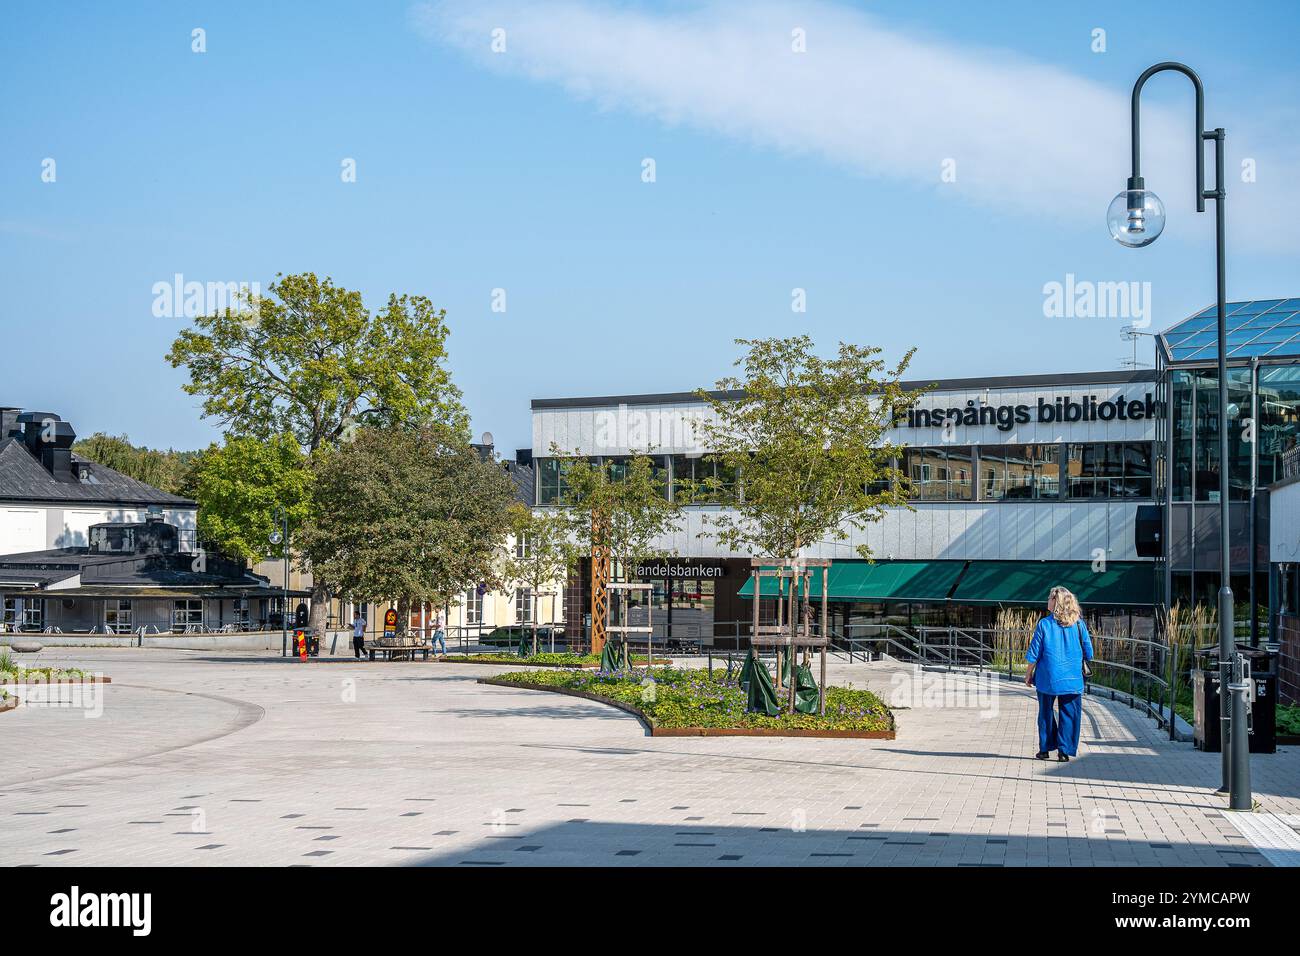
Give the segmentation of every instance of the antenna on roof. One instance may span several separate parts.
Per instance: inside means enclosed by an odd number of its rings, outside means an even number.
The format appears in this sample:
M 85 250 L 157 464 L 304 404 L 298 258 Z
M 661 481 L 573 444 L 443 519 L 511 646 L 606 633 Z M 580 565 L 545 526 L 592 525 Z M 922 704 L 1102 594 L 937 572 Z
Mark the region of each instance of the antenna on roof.
M 1131 359 L 1122 359 L 1120 363 L 1122 367 L 1134 369 L 1151 367 L 1151 363 L 1140 362 L 1137 356 L 1138 342 L 1142 336 L 1156 337 L 1154 333 L 1145 331 L 1134 325 L 1128 325 L 1121 328 L 1121 338 L 1133 343 L 1132 355 Z

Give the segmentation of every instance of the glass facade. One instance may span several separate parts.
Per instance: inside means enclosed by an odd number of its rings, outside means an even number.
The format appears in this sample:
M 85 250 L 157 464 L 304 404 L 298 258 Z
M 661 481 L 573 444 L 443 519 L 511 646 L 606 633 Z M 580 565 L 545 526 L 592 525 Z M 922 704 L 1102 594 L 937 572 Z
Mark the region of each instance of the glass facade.
M 1058 498 L 1060 483 L 1060 446 L 1052 445 L 1037 445 L 981 446 L 979 450 L 979 496 L 983 500 Z
M 1269 514 L 1259 506 L 1259 491 L 1284 477 L 1284 461 L 1293 460 L 1300 430 L 1300 299 L 1227 303 L 1228 410 L 1225 421 L 1219 410 L 1217 355 L 1217 308 L 1210 306 L 1158 337 L 1157 359 L 1169 398 L 1169 412 L 1158 447 L 1169 485 L 1161 497 L 1167 502 L 1170 537 L 1165 563 L 1170 603 L 1215 605 L 1220 579 L 1219 505 L 1225 492 L 1231 505 L 1229 546 L 1238 638 L 1258 639 L 1269 629 Z M 1220 434 L 1227 436 L 1227 475 L 1220 466 Z
M 1133 443 L 1073 443 L 1068 446 L 1067 468 L 1068 498 L 1079 499 L 1150 498 L 1152 494 L 1152 444 L 1148 442 Z
M 711 456 L 687 455 L 673 455 L 670 462 L 671 472 L 671 496 L 674 501 L 698 504 L 715 504 L 723 496 L 698 487 L 698 483 L 712 480 L 717 482 L 720 489 L 729 492 L 734 491 L 737 481 L 735 471 Z
M 969 445 L 937 448 L 907 448 L 904 453 L 904 471 L 910 486 L 910 497 L 924 501 L 963 500 L 968 501 L 973 499 L 973 466 L 972 449 Z
M 1300 440 L 1300 364 L 1283 366 L 1265 366 L 1258 369 L 1257 406 L 1256 413 L 1259 454 L 1257 483 L 1261 486 L 1269 485 L 1283 477 L 1283 456 L 1294 450 Z

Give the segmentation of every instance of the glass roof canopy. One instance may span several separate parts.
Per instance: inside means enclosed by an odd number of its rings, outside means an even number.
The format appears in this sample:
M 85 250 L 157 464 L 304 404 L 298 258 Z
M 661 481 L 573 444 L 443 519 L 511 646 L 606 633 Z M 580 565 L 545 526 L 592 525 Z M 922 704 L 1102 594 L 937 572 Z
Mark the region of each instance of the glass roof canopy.
M 1290 298 L 1225 303 L 1229 360 L 1256 357 L 1300 357 L 1300 298 Z M 1213 305 L 1178 323 L 1157 337 L 1170 363 L 1217 361 L 1217 305 Z

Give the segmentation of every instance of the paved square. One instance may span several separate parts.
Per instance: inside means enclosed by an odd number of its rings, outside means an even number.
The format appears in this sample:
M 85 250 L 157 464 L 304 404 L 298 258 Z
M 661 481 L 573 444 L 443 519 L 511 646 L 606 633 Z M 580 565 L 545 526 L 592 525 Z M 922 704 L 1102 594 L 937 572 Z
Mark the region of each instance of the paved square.
M 87 719 L 81 710 L 23 707 L 0 717 L 0 863 L 103 865 L 626 865 L 1265 866 L 1292 863 L 1300 810 L 1300 747 L 1251 760 L 1260 812 L 1244 827 L 1227 818 L 1217 787 L 1220 759 L 1166 739 L 1151 720 L 1119 704 L 1088 698 L 1080 756 L 1068 764 L 1034 761 L 1034 700 L 1021 685 L 996 681 L 984 706 L 923 706 L 899 711 L 895 741 L 752 738 L 650 738 L 634 718 L 598 702 L 475 684 L 476 678 L 509 668 L 429 663 L 364 663 L 345 658 L 300 662 L 271 656 L 89 648 L 43 650 L 38 661 L 72 663 L 110 675 L 100 718 Z M 888 695 L 908 675 L 896 665 L 835 662 L 830 677 Z

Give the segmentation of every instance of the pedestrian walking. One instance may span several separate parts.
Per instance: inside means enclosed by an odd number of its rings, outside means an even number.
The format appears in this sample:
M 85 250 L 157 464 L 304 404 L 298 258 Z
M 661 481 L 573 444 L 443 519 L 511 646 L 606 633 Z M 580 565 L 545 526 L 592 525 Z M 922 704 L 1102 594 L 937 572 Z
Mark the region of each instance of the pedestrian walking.
M 1039 621 L 1026 652 L 1027 669 L 1024 683 L 1036 689 L 1039 707 L 1038 714 L 1039 748 L 1035 758 L 1045 761 L 1053 750 L 1057 751 L 1058 761 L 1065 762 L 1077 753 L 1080 734 L 1084 681 L 1089 672 L 1087 662 L 1093 658 L 1093 649 L 1087 628 L 1081 617 L 1081 609 L 1076 597 L 1065 587 L 1052 587 L 1047 602 L 1048 615 Z
M 363 656 L 365 634 L 367 622 L 360 610 L 355 612 L 352 627 L 352 635 L 355 657 L 360 660 Z
M 445 615 L 443 610 L 439 609 L 435 614 L 434 625 L 434 629 L 432 639 L 434 650 L 441 646 L 441 655 L 445 656 L 447 652 L 445 641 Z

